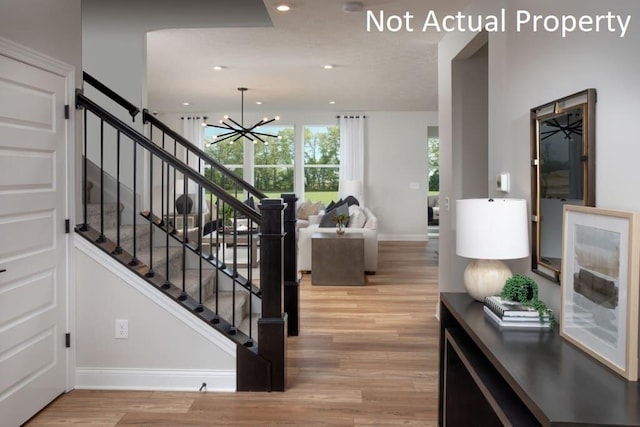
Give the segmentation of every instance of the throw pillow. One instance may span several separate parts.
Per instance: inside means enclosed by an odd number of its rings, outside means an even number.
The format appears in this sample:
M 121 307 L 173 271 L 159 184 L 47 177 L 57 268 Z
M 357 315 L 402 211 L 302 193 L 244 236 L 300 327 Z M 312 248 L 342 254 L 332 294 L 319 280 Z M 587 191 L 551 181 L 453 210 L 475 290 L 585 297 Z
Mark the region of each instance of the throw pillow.
M 328 212 L 323 215 L 319 225 L 319 227 L 336 227 L 335 220 L 334 220 L 336 216 L 340 214 L 349 215 L 349 210 L 347 205 L 343 204 L 335 208 Z M 348 226 L 348 223 L 345 225 Z
M 313 203 L 312 201 L 311 205 L 310 214 L 308 215 L 318 215 L 324 208 L 324 204 L 320 201 Z
M 365 224 L 367 219 L 366 215 L 362 209 L 357 205 L 352 205 L 348 207 L 350 217 L 348 226 L 352 228 L 362 228 Z
M 300 205 L 297 211 L 297 218 L 299 219 L 308 220 L 310 213 L 311 215 L 312 205 L 311 201 L 306 200 L 308 201 L 306 201 Z
M 344 202 L 346 202 L 348 206 L 350 206 L 354 205 L 359 206 L 359 202 L 355 197 L 350 195 L 351 196 L 347 196 L 344 200 Z
M 336 203 L 336 202 L 332 200 L 328 205 L 326 209 L 326 212 L 328 212 L 333 209 Z
M 329 211 L 333 210 L 339 206 L 340 206 L 346 203 L 345 202 L 343 199 L 340 199 L 332 205 L 331 208 L 327 208 L 326 213 L 331 212 Z

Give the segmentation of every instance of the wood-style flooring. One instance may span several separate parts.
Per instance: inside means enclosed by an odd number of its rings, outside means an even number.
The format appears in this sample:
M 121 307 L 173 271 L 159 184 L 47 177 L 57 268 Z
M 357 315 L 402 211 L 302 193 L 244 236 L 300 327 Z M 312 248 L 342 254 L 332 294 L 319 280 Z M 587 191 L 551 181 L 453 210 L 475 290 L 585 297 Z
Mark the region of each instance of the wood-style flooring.
M 59 397 L 30 421 L 29 426 L 55 425 L 136 426 L 142 425 L 165 426 L 413 426 L 437 426 L 438 346 L 438 323 L 434 316 L 438 298 L 437 239 L 430 242 L 379 242 L 379 272 L 367 276 L 367 285 L 362 287 L 332 286 L 311 286 L 310 275 L 305 275 L 301 283 L 300 335 L 288 340 L 288 376 L 287 391 L 280 393 L 221 393 L 118 391 L 91 391 L 75 390 Z

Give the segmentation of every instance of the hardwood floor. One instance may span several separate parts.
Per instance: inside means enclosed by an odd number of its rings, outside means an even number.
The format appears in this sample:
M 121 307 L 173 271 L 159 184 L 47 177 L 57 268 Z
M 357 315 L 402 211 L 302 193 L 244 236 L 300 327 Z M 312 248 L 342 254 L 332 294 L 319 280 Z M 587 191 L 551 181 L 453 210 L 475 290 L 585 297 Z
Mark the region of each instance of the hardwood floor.
M 363 287 L 311 286 L 309 275 L 305 275 L 301 283 L 300 336 L 288 338 L 288 378 L 287 391 L 283 393 L 191 393 L 75 390 L 58 398 L 29 422 L 29 426 L 66 425 L 126 426 L 131 425 L 176 426 L 186 425 L 193 426 L 223 425 L 246 426 L 437 426 L 438 346 L 438 323 L 434 316 L 438 296 L 437 245 L 436 241 L 426 242 L 379 242 L 379 268 L 377 274 L 367 276 L 367 285 Z

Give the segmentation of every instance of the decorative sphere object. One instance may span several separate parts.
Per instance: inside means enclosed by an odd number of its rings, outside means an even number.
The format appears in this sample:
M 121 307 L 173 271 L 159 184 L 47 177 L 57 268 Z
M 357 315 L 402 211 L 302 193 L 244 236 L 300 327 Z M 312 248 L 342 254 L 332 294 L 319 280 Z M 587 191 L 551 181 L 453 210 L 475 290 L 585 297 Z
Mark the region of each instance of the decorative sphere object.
M 176 211 L 180 214 L 189 213 L 190 213 L 193 206 L 193 201 L 188 195 L 184 194 L 183 194 L 177 198 L 175 204 Z

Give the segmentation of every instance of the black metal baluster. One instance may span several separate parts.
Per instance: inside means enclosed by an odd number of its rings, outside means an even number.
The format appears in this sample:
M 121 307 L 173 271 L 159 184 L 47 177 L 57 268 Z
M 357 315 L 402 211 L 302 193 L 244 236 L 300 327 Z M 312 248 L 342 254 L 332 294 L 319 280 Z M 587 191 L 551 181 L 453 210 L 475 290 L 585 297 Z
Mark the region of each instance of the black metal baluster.
M 136 266 L 140 263 L 137 257 L 137 219 L 136 215 L 137 207 L 136 201 L 137 189 L 137 142 L 134 140 L 132 140 L 133 152 L 133 195 L 132 197 L 133 201 L 132 205 L 133 205 L 132 215 L 133 219 L 133 243 L 132 258 L 128 265 L 131 266 Z
M 167 177 L 166 198 L 166 218 L 165 227 L 166 231 L 165 236 L 165 254 L 166 258 L 165 273 L 165 281 L 162 286 L 163 289 L 169 289 L 171 286 L 170 276 L 169 253 L 169 237 L 170 231 L 169 227 L 170 203 L 170 188 L 169 183 L 171 172 L 170 165 L 167 161 L 166 166 Z
M 163 191 L 165 184 L 165 179 L 164 170 L 165 162 L 163 159 L 161 162 L 161 190 L 160 195 L 161 193 L 160 212 L 160 226 L 167 226 L 164 220 L 163 209 L 165 205 L 164 202 L 164 191 Z M 162 136 L 162 145 L 163 151 L 165 146 L 165 134 L 163 131 Z M 167 186 L 168 184 L 168 178 L 167 180 Z
M 89 198 L 87 192 L 87 182 L 88 184 L 87 169 L 88 156 L 87 149 L 87 109 L 84 107 L 83 116 L 84 127 L 83 132 L 83 161 L 82 165 L 83 185 L 83 190 L 82 188 L 84 205 L 83 206 L 83 223 L 81 227 L 80 226 L 80 231 L 86 232 L 88 229 L 87 216 L 88 218 L 88 208 Z
M 248 219 L 248 227 L 247 234 L 248 249 L 247 247 L 248 255 L 248 286 L 249 312 L 249 331 L 248 329 L 249 340 L 243 344 L 247 347 L 252 347 L 253 345 L 252 319 L 253 307 L 253 296 L 252 289 L 253 283 L 252 279 L 253 275 L 253 264 L 255 260 L 253 258 L 253 230 L 254 222 L 250 219 Z
M 175 233 L 177 232 L 176 215 L 177 210 L 175 202 L 177 198 L 176 195 L 177 195 L 176 191 L 177 191 L 176 187 L 177 183 L 177 172 L 174 167 L 173 182 L 173 202 L 174 200 L 172 217 L 173 219 L 173 232 Z M 177 157 L 177 142 L 174 138 L 174 151 L 173 153 L 174 157 Z
M 200 257 L 198 257 L 199 265 L 199 303 L 195 310 L 197 312 L 201 312 L 204 310 L 203 301 L 203 274 L 202 239 L 202 230 L 203 232 L 202 215 L 203 210 L 202 203 L 202 194 L 203 189 L 201 185 L 198 185 L 197 202 L 197 208 L 196 212 L 198 216 L 197 219 L 196 228 L 198 237 L 197 238 L 197 245 Z
M 184 210 L 182 214 L 183 220 L 183 224 L 182 231 L 183 231 L 182 242 L 182 291 L 178 299 L 182 301 L 186 300 L 188 296 L 186 292 L 186 246 L 188 241 L 187 234 L 188 230 L 187 225 L 188 216 L 187 218 L 187 204 L 185 200 Z M 188 186 L 188 177 L 183 174 L 183 194 L 187 196 Z
M 234 207 L 233 212 L 233 220 L 231 229 L 233 246 L 233 254 L 232 269 L 233 273 L 232 284 L 232 326 L 230 327 L 229 334 L 232 335 L 237 335 L 236 315 L 235 311 L 236 303 L 236 293 L 238 281 L 238 270 L 237 249 L 238 251 L 237 241 L 238 237 L 237 228 L 238 212 Z M 237 185 L 236 187 L 236 199 L 237 197 Z
M 153 222 L 152 218 L 153 206 L 153 167 L 154 155 L 150 152 L 149 159 L 149 173 L 150 177 L 149 182 L 150 187 L 149 196 L 149 271 L 144 275 L 148 278 L 151 278 L 155 276 L 153 268 Z
M 104 120 L 101 119 L 100 124 L 100 232 L 99 236 L 96 241 L 98 243 L 103 243 L 107 240 L 104 234 L 104 167 Z
M 117 234 L 116 241 L 116 246 L 113 251 L 113 254 L 118 255 L 122 254 L 123 250 L 121 246 L 121 222 L 120 211 L 121 199 L 120 176 L 120 155 L 121 137 L 121 133 L 118 129 L 116 141 L 116 186 L 117 184 L 116 193 L 117 193 L 116 197 L 117 201 L 116 216 L 117 225 L 116 230 Z

